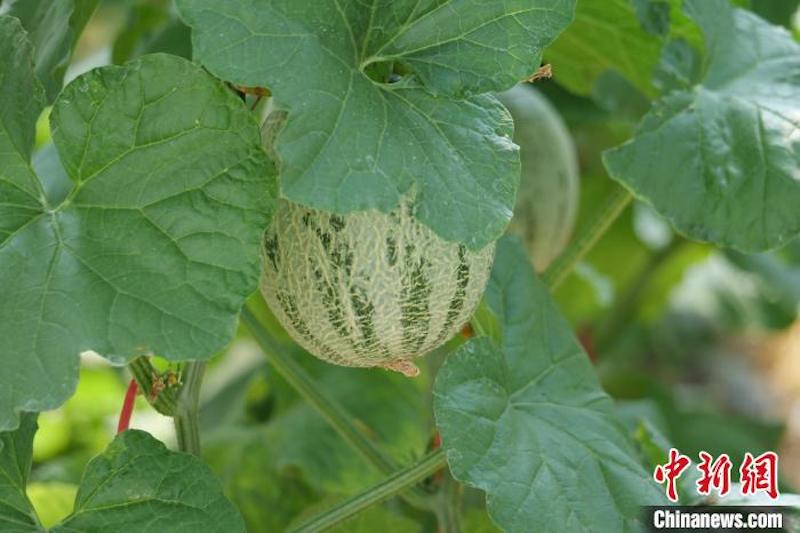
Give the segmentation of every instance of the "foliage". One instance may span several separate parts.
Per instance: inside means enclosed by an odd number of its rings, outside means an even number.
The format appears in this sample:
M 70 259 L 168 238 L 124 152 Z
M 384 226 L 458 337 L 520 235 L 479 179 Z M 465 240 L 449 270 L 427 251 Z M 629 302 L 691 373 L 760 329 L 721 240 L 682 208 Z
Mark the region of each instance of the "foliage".
M 223 497 L 221 487 L 208 468 L 196 458 L 183 453 L 171 452 L 161 443 L 145 432 L 130 430 L 119 435 L 104 452 L 89 463 L 77 492 L 73 512 L 59 524 L 52 527 L 52 531 L 98 530 L 102 529 L 146 531 L 153 527 L 187 532 L 200 526 L 205 531 L 245 531 L 235 508 Z M 5 450 L 2 463 L 5 482 L 0 489 L 0 523 L 5 530 L 38 531 L 39 519 L 25 493 L 31 462 L 32 441 L 36 428 L 36 416 L 24 415 L 16 431 L 3 433 L 0 442 Z
M 730 7 L 726 0 L 690 0 L 685 3 L 686 11 L 704 31 L 707 51 L 701 82 L 671 92 L 659 99 L 638 128 L 633 140 L 605 155 L 609 173 L 662 213 L 682 232 L 692 237 L 747 251 L 760 251 L 784 244 L 800 233 L 800 217 L 796 208 L 800 193 L 797 175 L 800 152 L 791 137 L 799 125 L 795 104 L 800 96 L 800 47 L 785 30 L 770 25 L 751 13 Z
M 64 168 L 74 183 L 65 200 L 53 202 L 47 198 L 41 182 L 28 165 L 34 122 L 42 108 L 41 87 L 30 68 L 31 48 L 17 19 L 3 16 L 0 26 L 4 39 L 3 90 L 10 105 L 3 118 L 8 133 L 1 138 L 5 177 L 0 185 L 5 200 L 0 258 L 5 266 L 0 281 L 7 288 L 6 299 L 16 305 L 1 308 L 3 353 L 28 353 L 30 357 L 5 361 L 0 427 L 11 427 L 19 407 L 46 409 L 60 405 L 74 390 L 79 353 L 90 349 L 121 362 L 143 353 L 156 353 L 170 359 L 210 356 L 230 339 L 241 302 L 255 287 L 258 276 L 258 242 L 269 212 L 269 164 L 260 148 L 256 122 L 224 87 L 190 62 L 170 56 L 156 54 L 120 67 L 97 69 L 75 80 L 59 95 L 51 115 L 52 133 Z M 26 275 L 23 284 L 12 280 L 18 271 Z M 74 302 L 82 302 L 79 313 L 73 311 Z
M 281 193 L 294 202 L 342 213 L 372 207 L 388 212 L 398 204 L 402 195 L 413 189 L 417 195 L 416 216 L 445 239 L 460 241 L 477 250 L 499 237 L 510 217 L 519 170 L 515 147 L 509 141 L 512 129 L 506 113 L 493 97 L 480 94 L 509 88 L 537 68 L 542 50 L 570 20 L 573 1 L 518 1 L 472 5 L 465 2 L 441 5 L 410 2 L 374 2 L 368 11 L 356 2 L 303 5 L 289 0 L 264 6 L 252 0 L 237 0 L 223 3 L 191 1 L 178 1 L 182 16 L 192 28 L 195 57 L 216 75 L 240 85 L 270 87 L 277 108 L 288 111 L 292 117 L 281 133 L 276 147 L 281 159 Z M 248 54 L 252 46 L 262 53 Z
M 658 493 L 634 458 L 627 437 L 615 419 L 610 400 L 600 389 L 587 357 L 550 301 L 544 286 L 535 279 L 519 241 L 504 238 L 498 245 L 498 254 L 486 297 L 503 325 L 501 345 L 483 337 L 469 342 L 452 355 L 440 370 L 434 391 L 436 417 L 455 477 L 486 490 L 490 514 L 504 530 L 520 531 L 526 528 L 549 531 L 565 525 L 569 530 L 582 530 L 594 526 L 606 531 L 635 530 L 640 511 L 637 501 L 659 502 Z M 508 457 L 516 458 L 511 463 L 503 460 Z M 547 505 L 548 513 L 539 512 Z
M 5 0 L 0 11 L 0 529 L 12 531 L 278 531 L 332 526 L 334 531 L 640 531 L 639 506 L 664 502 L 650 472 L 671 445 L 690 455 L 702 450 L 739 456 L 778 448 L 791 437 L 767 388 L 791 398 L 798 384 L 776 345 L 796 354 L 800 292 L 800 54 L 797 0 L 506 0 L 501 2 L 381 0 Z M 414 380 L 382 370 L 338 367 L 315 359 L 294 342 L 257 293 L 265 234 L 278 198 L 334 218 L 361 217 L 380 245 L 360 239 L 359 276 L 375 276 L 376 254 L 390 247 L 380 221 L 406 205 L 408 218 L 449 249 L 470 253 L 497 248 L 488 287 L 468 326 L 418 362 L 423 372 Z M 503 236 L 513 215 L 521 168 L 517 138 L 542 126 L 524 113 L 510 114 L 497 96 L 523 82 L 531 82 L 577 148 L 581 203 L 572 239 L 539 278 L 517 238 Z M 353 293 L 348 278 L 329 279 L 331 256 L 308 256 L 300 271 L 337 294 Z M 141 389 L 132 429 L 112 435 L 130 376 Z M 381 318 L 398 331 L 407 326 L 403 312 Z M 693 501 L 693 477 L 680 483 L 681 501 Z M 304 242 L 330 243 L 330 235 L 310 230 Z M 800 481 L 786 470 L 785 493 Z M 568 235 L 572 216 L 556 229 Z

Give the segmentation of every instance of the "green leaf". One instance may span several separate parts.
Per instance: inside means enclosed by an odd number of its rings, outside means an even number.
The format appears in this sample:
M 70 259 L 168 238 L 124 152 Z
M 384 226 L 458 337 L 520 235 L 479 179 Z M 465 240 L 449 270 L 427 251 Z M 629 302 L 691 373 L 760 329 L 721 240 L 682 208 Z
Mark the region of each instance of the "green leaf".
M 35 137 L 35 124 L 44 106 L 44 92 L 40 82 L 36 78 L 33 72 L 33 48 L 18 20 L 3 15 L 0 19 L 0 96 L 3 105 L 0 106 L 0 121 L 3 126 L 0 130 L 0 145 L 3 149 L 4 174 L 25 171 L 17 167 L 25 164 L 30 157 Z M 15 222 L 5 209 L 0 214 L 0 237 L 4 237 L 2 231 Z M 5 200 L 8 193 L 4 191 L 4 196 L 0 197 Z
M 785 30 L 770 25 L 749 12 L 731 8 L 726 0 L 686 0 L 686 11 L 704 31 L 708 53 L 701 83 L 690 89 L 670 93 L 659 101 L 645 118 L 631 141 L 605 154 L 604 161 L 610 174 L 671 221 L 677 230 L 690 237 L 746 251 L 758 251 L 778 246 L 800 233 L 800 145 L 796 138 L 800 125 L 800 47 Z
M 171 452 L 160 442 L 145 432 L 130 429 L 117 436 L 104 453 L 94 459 L 88 465 L 77 494 L 74 512 L 63 522 L 53 529 L 53 533 L 79 531 L 187 531 L 220 532 L 245 531 L 244 524 L 236 509 L 226 500 L 219 482 L 205 464 L 190 454 Z
M 354 423 L 365 431 L 391 457 L 399 464 L 407 464 L 423 454 L 430 435 L 428 427 L 428 409 L 419 383 L 399 375 L 379 370 L 343 368 L 318 362 L 304 354 L 319 387 L 352 415 Z M 383 476 L 364 461 L 363 457 L 353 450 L 321 416 L 305 402 L 296 402 L 278 414 L 269 424 L 278 444 L 277 462 L 283 468 L 294 468 L 302 472 L 305 478 L 312 487 L 332 494 L 349 495 L 363 490 L 364 486 L 381 480 Z
M 636 460 L 633 446 L 614 414 L 610 398 L 602 391 L 589 361 L 551 301 L 545 286 L 537 280 L 518 240 L 506 238 L 498 243 L 496 260 L 487 294 L 489 304 L 503 324 L 503 342 L 499 345 L 487 337 L 474 339 L 448 358 L 438 374 L 434 390 L 434 409 L 451 469 L 455 478 L 486 491 L 488 510 L 494 521 L 505 531 L 574 531 L 578 530 L 637 531 L 641 505 L 661 502 L 661 492 Z
M 579 2 L 574 22 L 545 53 L 545 59 L 553 64 L 554 79 L 571 91 L 583 95 L 590 95 L 597 79 L 608 71 L 616 71 L 642 93 L 652 98 L 658 94 L 652 78 L 653 69 L 658 64 L 663 40 L 669 37 L 683 39 L 693 45 L 699 45 L 699 31 L 680 10 L 682 0 L 587 0 Z
M 130 430 L 118 435 L 103 453 L 89 462 L 82 478 L 71 514 L 51 531 L 57 532 L 96 531 L 190 531 L 197 530 L 212 532 L 245 531 L 239 512 L 224 498 L 221 486 L 206 465 L 192 455 L 170 451 L 160 442 L 145 432 Z M 21 416 L 19 428 L 12 432 L 0 433 L 0 527 L 3 531 L 30 532 L 43 530 L 25 491 L 32 460 L 32 443 L 37 427 L 35 414 L 26 413 Z M 57 488 L 62 495 L 69 487 L 62 484 Z
M 41 107 L 41 89 L 31 70 L 31 47 L 16 19 L 0 16 L 0 122 L 0 286 L 4 287 L 0 310 L 0 429 L 16 426 L 16 410 L 48 410 L 61 404 L 74 390 L 80 353 L 91 349 L 119 363 L 150 351 L 171 360 L 208 358 L 234 336 L 237 316 L 245 297 L 255 290 L 260 270 L 258 255 L 261 234 L 271 212 L 272 169 L 261 147 L 257 123 L 238 98 L 199 67 L 181 59 L 163 55 L 148 56 L 125 67 L 104 67 L 78 78 L 61 93 L 51 115 L 55 143 L 73 187 L 63 202 L 54 202 L 28 164 L 35 120 Z
M 489 337 L 499 343 L 502 342 L 502 328 L 497 318 L 484 299 L 482 299 L 471 320 L 470 324 L 475 334 Z
M 675 39 L 667 42 L 662 48 L 660 61 L 653 74 L 653 83 L 664 93 L 678 89 L 687 89 L 699 81 L 701 74 L 701 59 L 697 51 L 685 39 Z
M 155 32 L 148 38 L 143 40 L 140 44 L 139 50 L 142 54 L 160 52 L 167 53 L 188 59 L 192 59 L 191 31 L 188 26 L 184 24 L 176 17 L 170 21 Z
M 26 495 L 26 486 L 31 467 L 33 438 L 37 427 L 35 414 L 27 413 L 20 416 L 20 424 L 18 429 L 12 432 L 6 432 L 0 433 L 0 530 L 7 532 L 17 532 L 40 531 L 38 519 L 30 501 Z
M 607 70 L 598 76 L 592 88 L 592 100 L 601 108 L 621 119 L 627 119 L 634 123 L 638 121 L 650 108 L 650 100 L 616 70 Z
M 121 64 L 135 57 L 136 48 L 140 45 L 141 41 L 150 35 L 156 28 L 164 23 L 169 18 L 168 5 L 161 3 L 137 3 L 128 8 L 124 27 L 114 39 L 111 56 L 112 63 Z
M 792 262 L 789 257 L 787 251 L 791 249 L 800 250 L 800 241 L 793 241 L 790 246 L 785 249 L 765 253 L 748 255 L 729 250 L 725 255 L 727 260 L 744 273 L 751 274 L 744 278 L 757 288 L 749 295 L 751 300 L 763 300 L 761 307 L 765 309 L 772 308 L 777 312 L 781 312 L 787 319 L 786 327 L 795 321 L 800 310 L 800 261 Z M 742 294 L 743 299 L 747 294 Z
M 685 409 L 677 408 L 666 413 L 670 437 L 675 446 L 687 455 L 696 456 L 701 451 L 706 451 L 715 456 L 726 453 L 737 461 L 747 452 L 757 455 L 766 451 L 777 449 L 785 432 L 785 427 L 779 423 L 741 415 L 737 415 L 706 409 Z
M 281 451 L 273 430 L 268 427 L 256 427 L 238 428 L 229 426 L 204 441 L 204 458 L 222 480 L 226 494 L 240 511 L 249 531 L 285 531 L 290 522 L 306 508 L 316 502 L 320 496 L 295 471 L 282 471 L 277 461 Z
M 179 0 L 179 9 L 196 33 L 194 40 L 198 56 L 213 69 L 224 69 L 246 78 L 240 81 L 254 86 L 266 78 L 280 79 L 272 71 L 270 63 L 285 63 L 289 56 L 263 48 L 258 58 L 239 55 L 246 50 L 258 50 L 257 45 L 279 44 L 282 51 L 298 45 L 297 69 L 306 69 L 311 78 L 305 81 L 311 83 L 324 72 L 338 72 L 337 78 L 355 77 L 369 65 L 382 62 L 400 62 L 413 70 L 429 90 L 449 95 L 485 93 L 509 88 L 539 67 L 542 49 L 571 22 L 575 1 L 517 0 L 477 5 L 467 1 L 431 2 L 371 0 L 367 6 L 355 0 L 315 2 L 295 2 L 288 0 L 238 0 L 222 4 L 208 0 Z M 320 64 L 304 65 L 298 57 L 308 55 L 324 60 Z M 220 44 L 223 39 L 230 45 L 227 49 L 211 48 L 212 44 Z M 239 36 L 246 42 L 234 41 Z M 322 69 L 316 75 L 310 71 Z
M 669 31 L 670 21 L 670 6 L 668 2 L 664 0 L 631 0 L 635 9 L 636 15 L 643 29 L 649 33 L 654 35 L 663 36 Z
M 796 0 L 771 0 L 767 1 L 761 0 L 751 0 L 750 9 L 761 17 L 776 25 L 782 25 L 790 29 L 792 26 L 792 21 L 794 16 L 800 8 L 800 1 Z
M 669 457 L 669 450 L 674 447 L 658 428 L 646 418 L 640 418 L 633 429 L 633 437 L 639 450 L 646 468 L 652 471 L 659 465 L 667 464 Z M 684 505 L 701 503 L 703 497 L 697 494 L 696 483 L 700 477 L 700 472 L 695 468 L 689 468 L 677 481 L 678 499 Z M 627 423 L 634 423 L 630 419 Z M 680 452 L 686 452 L 682 448 Z
M 36 74 L 42 82 L 45 88 L 48 102 L 52 102 L 62 87 L 64 77 L 74 47 L 84 27 L 100 0 L 18 0 L 12 4 L 8 14 L 18 18 L 28 32 L 35 49 L 34 62 Z
M 590 94 L 595 81 L 606 70 L 616 70 L 644 94 L 651 96 L 655 94 L 650 80 L 652 68 L 658 61 L 661 43 L 659 38 L 642 28 L 631 0 L 615 0 L 593 1 L 579 1 L 575 16 L 575 22 L 546 50 L 545 59 L 553 65 L 554 79 L 572 91 L 584 95 Z
M 51 143 L 47 143 L 33 155 L 31 162 L 31 166 L 36 175 L 40 178 L 45 197 L 49 199 L 52 204 L 59 204 L 66 198 L 73 186 L 73 182 L 69 177 L 64 169 L 60 159 L 55 145 Z
M 192 27 L 194 56 L 214 74 L 242 86 L 269 86 L 277 108 L 289 112 L 289 119 L 277 139 L 276 150 L 280 157 L 282 194 L 290 200 L 316 208 L 343 213 L 371 207 L 390 212 L 405 194 L 415 194 L 416 216 L 445 239 L 462 242 L 477 250 L 500 236 L 510 218 L 519 172 L 518 152 L 510 140 L 513 127 L 506 112 L 492 96 L 475 94 L 508 88 L 538 68 L 542 48 L 570 22 L 575 0 L 515 0 L 477 3 L 464 0 L 430 2 L 374 0 L 366 4 L 357 1 L 237 0 L 178 0 L 182 18 Z
M 190 31 L 188 27 L 179 21 L 170 8 L 171 2 L 162 0 L 154 3 L 138 3 L 129 7 L 125 27 L 114 40 L 112 52 L 112 62 L 119 64 L 147 53 L 163 52 L 190 59 L 192 55 Z

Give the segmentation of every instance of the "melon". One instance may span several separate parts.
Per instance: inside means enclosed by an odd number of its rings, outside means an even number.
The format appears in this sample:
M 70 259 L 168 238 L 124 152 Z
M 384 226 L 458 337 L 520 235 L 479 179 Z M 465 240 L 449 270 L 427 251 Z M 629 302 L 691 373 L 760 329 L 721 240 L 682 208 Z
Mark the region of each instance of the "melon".
M 283 199 L 279 202 L 263 242 L 261 290 L 270 308 L 291 336 L 305 349 L 319 358 L 338 365 L 358 367 L 382 367 L 414 376 L 418 371 L 413 359 L 434 349 L 448 340 L 469 320 L 487 283 L 494 254 L 494 243 L 478 251 L 441 238 L 415 218 L 411 202 L 404 199 L 393 211 L 386 213 L 375 210 L 358 211 L 342 215 L 311 209 Z
M 515 208 L 509 231 L 521 236 L 537 271 L 542 272 L 566 246 L 574 228 L 579 202 L 579 174 L 576 148 L 566 126 L 558 113 L 545 97 L 528 84 L 520 84 L 508 91 L 496 95 L 509 111 L 514 121 L 515 129 L 513 141 L 520 146 L 521 174 Z

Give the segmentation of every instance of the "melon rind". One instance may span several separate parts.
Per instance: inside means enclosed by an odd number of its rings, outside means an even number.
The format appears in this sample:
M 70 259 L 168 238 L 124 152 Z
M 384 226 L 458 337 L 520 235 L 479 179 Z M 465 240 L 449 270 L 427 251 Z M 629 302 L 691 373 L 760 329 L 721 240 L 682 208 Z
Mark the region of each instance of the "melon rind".
M 509 231 L 521 236 L 537 271 L 542 272 L 565 247 L 573 231 L 578 211 L 580 188 L 577 154 L 576 148 L 567 128 L 557 111 L 544 96 L 528 84 L 520 84 L 505 92 L 497 94 L 498 98 L 509 111 L 514 121 L 514 142 L 520 146 L 521 174 L 513 218 L 509 226 Z
M 335 364 L 357 367 L 385 367 L 411 374 L 409 362 L 445 343 L 469 320 L 483 292 L 489 276 L 494 254 L 494 243 L 476 252 L 462 245 L 444 240 L 414 218 L 410 202 L 404 201 L 390 213 L 368 210 L 339 215 L 307 208 L 281 199 L 264 238 L 261 290 L 270 308 L 291 336 L 305 349 L 319 358 Z

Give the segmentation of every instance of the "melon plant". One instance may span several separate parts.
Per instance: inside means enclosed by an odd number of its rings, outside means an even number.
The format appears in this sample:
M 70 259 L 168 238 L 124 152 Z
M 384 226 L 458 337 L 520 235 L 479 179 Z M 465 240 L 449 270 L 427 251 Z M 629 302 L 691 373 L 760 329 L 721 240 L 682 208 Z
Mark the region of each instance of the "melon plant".
M 73 438 L 65 482 L 76 489 L 73 509 L 52 531 L 160 531 L 245 532 L 245 521 L 265 530 L 252 508 L 269 509 L 277 531 L 477 531 L 496 526 L 510 532 L 635 531 L 643 528 L 641 507 L 666 501 L 644 457 L 659 459 L 675 435 L 648 435 L 650 410 L 617 409 L 562 312 L 585 307 L 576 283 L 558 306 L 551 295 L 584 257 L 589 263 L 609 254 L 591 249 L 634 198 L 650 205 L 686 237 L 748 252 L 768 250 L 800 236 L 800 153 L 797 140 L 800 93 L 800 46 L 791 35 L 728 1 L 477 0 L 0 0 L 0 531 L 44 531 L 25 486 L 53 469 L 36 460 L 37 413 L 59 409 L 80 388 L 99 398 L 80 366 L 100 356 L 130 379 L 124 399 L 114 387 L 118 434 L 79 476 L 73 464 L 91 450 Z M 581 158 L 603 162 L 607 174 L 592 171 L 581 233 L 560 253 L 574 224 L 578 188 L 575 149 L 556 111 L 529 85 L 517 85 L 541 74 L 542 59 L 552 64 L 553 81 L 575 97 L 558 100 L 558 109 L 578 118 L 596 99 L 613 105 L 571 126 L 607 133 L 605 146 L 630 133 L 629 141 L 605 152 L 582 143 Z M 635 264 L 640 243 L 615 232 L 610 250 L 632 270 L 610 280 L 622 290 L 608 317 L 590 316 L 588 324 L 606 338 L 635 315 L 652 273 L 678 246 Z M 655 353 L 650 319 L 636 336 L 625 335 L 625 357 L 605 357 L 610 345 L 595 343 L 606 383 L 620 384 L 613 366 L 623 361 L 624 377 L 642 369 L 652 381 L 670 354 Z M 211 428 L 246 444 L 228 452 L 247 475 L 241 478 L 223 464 L 213 473 L 201 458 L 201 429 Z M 130 417 L 147 404 L 174 421 L 176 452 L 138 428 L 150 417 Z M 631 115 L 617 106 L 636 90 L 651 108 L 635 132 L 626 127 Z M 84 27 L 107 34 L 116 64 L 80 72 L 108 55 L 81 36 Z M 439 347 L 425 379 L 409 380 L 383 369 L 414 375 L 416 358 Z M 666 285 L 691 258 L 683 253 L 657 276 Z M 445 342 L 467 323 L 471 338 Z M 43 416 L 39 441 L 55 438 Z M 71 59 L 79 40 L 90 62 Z M 50 125 L 37 146 L 36 123 Z M 526 239 L 505 238 L 509 224 Z M 207 359 L 212 384 L 202 391 Z M 278 335 L 280 321 L 296 343 Z M 130 10 L 122 26 L 114 10 Z M 343 522 L 373 505 L 358 522 Z
M 267 302 L 282 324 L 298 343 L 317 357 L 335 364 L 358 367 L 382 367 L 414 376 L 418 371 L 412 359 L 434 349 L 449 339 L 469 320 L 486 285 L 493 257 L 494 243 L 474 252 L 461 244 L 446 241 L 416 219 L 411 200 L 405 199 L 390 213 L 368 210 L 342 215 L 312 209 L 284 200 L 280 202 L 264 239 L 261 290 Z
M 514 118 L 514 142 L 520 146 L 521 174 L 514 214 L 509 230 L 521 236 L 537 270 L 542 272 L 565 247 L 573 231 L 579 204 L 579 177 L 576 147 L 564 122 L 556 110 L 543 95 L 530 85 L 520 84 L 505 92 L 499 93 L 498 97 Z

